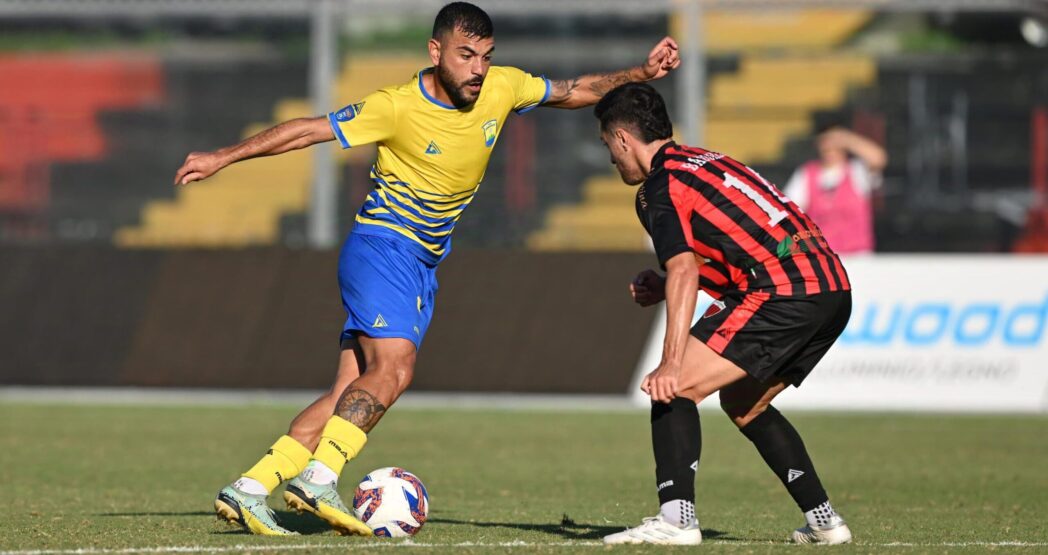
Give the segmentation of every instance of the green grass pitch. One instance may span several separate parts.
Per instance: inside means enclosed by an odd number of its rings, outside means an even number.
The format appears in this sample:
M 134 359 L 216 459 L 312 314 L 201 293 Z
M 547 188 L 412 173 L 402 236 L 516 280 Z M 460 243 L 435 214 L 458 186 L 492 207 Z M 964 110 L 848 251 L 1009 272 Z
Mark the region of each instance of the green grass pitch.
M 372 469 L 396 464 L 421 476 L 431 496 L 430 521 L 411 542 L 337 537 L 309 516 L 284 512 L 279 494 L 271 500 L 284 522 L 304 535 L 292 538 L 256 538 L 216 522 L 211 507 L 215 493 L 261 455 L 297 411 L 287 406 L 177 407 L 44 405 L 0 403 L 0 552 L 101 553 L 151 549 L 155 552 L 209 551 L 288 552 L 389 551 L 460 553 L 680 552 L 685 548 L 604 548 L 599 537 L 637 523 L 657 510 L 646 412 L 511 411 L 395 409 L 378 425 L 365 451 L 345 471 L 341 487 L 344 497 L 351 496 L 356 480 Z M 789 546 L 783 540 L 802 520 L 785 491 L 746 440 L 717 412 L 703 411 L 704 446 L 697 487 L 699 516 L 706 540 L 699 549 L 713 553 L 797 553 L 811 549 L 847 553 L 1048 552 L 1048 417 L 787 413 L 804 437 L 833 501 L 851 525 L 858 543 L 836 549 Z

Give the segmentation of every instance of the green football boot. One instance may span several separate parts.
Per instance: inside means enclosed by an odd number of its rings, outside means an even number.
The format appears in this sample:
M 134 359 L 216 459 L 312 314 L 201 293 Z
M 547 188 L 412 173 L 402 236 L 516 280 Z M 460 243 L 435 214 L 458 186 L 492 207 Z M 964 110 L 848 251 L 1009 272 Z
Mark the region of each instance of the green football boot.
M 373 536 L 372 530 L 365 524 L 354 516 L 351 510 L 344 505 L 337 491 L 335 482 L 325 485 L 313 484 L 297 476 L 288 483 L 284 496 L 288 508 L 300 512 L 307 511 L 327 522 L 339 535 Z
M 215 502 L 215 508 L 218 518 L 234 524 L 238 524 L 253 534 L 273 536 L 299 535 L 282 527 L 276 522 L 274 511 L 267 505 L 267 497 L 263 495 L 252 495 L 243 492 L 230 485 L 220 491 Z

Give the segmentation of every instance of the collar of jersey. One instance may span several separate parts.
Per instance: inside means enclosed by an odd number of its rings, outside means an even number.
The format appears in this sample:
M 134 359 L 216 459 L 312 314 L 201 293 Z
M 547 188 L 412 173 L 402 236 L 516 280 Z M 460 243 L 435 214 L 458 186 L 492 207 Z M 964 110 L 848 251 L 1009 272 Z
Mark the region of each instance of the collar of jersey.
M 657 168 L 661 167 L 667 156 L 666 152 L 677 145 L 676 141 L 671 140 L 664 144 L 653 156 L 651 163 L 651 173 L 654 173 Z
M 456 110 L 456 106 L 449 105 L 442 102 L 430 95 L 424 86 L 422 78 L 423 74 L 428 73 L 432 73 L 434 70 L 433 66 L 419 71 L 417 78 L 418 80 L 419 89 L 424 97 L 429 101 L 439 107 L 450 110 Z

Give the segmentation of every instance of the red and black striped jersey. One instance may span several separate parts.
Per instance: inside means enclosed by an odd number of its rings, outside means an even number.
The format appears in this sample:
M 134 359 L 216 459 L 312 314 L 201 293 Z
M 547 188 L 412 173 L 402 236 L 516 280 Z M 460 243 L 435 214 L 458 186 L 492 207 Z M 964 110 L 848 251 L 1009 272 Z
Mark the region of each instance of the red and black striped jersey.
M 694 252 L 700 261 L 700 287 L 716 299 L 729 291 L 763 291 L 785 296 L 813 295 L 822 292 L 850 290 L 850 283 L 840 259 L 830 248 L 819 229 L 800 208 L 754 170 L 722 154 L 669 142 L 653 156 L 651 173 L 637 192 L 636 207 L 639 218 L 652 238 L 659 261 L 662 266 L 672 257 L 683 252 Z

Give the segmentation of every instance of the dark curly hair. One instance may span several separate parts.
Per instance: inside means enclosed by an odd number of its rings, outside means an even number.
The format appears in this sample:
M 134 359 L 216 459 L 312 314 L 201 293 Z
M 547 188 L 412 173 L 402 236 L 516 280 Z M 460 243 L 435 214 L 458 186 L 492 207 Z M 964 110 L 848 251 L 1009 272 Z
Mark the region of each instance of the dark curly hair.
M 444 6 L 438 13 L 435 19 L 432 34 L 432 38 L 439 40 L 449 33 L 458 30 L 468 37 L 479 39 L 493 37 L 493 24 L 487 13 L 480 8 L 467 2 L 453 2 Z
M 601 123 L 601 130 L 605 131 L 616 125 L 626 128 L 639 138 L 648 143 L 658 140 L 671 138 L 673 134 L 672 124 L 667 113 L 663 98 L 653 87 L 644 83 L 627 83 L 612 90 L 597 103 L 594 113 Z

